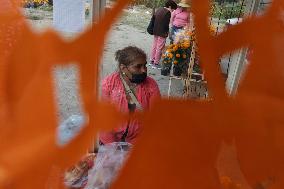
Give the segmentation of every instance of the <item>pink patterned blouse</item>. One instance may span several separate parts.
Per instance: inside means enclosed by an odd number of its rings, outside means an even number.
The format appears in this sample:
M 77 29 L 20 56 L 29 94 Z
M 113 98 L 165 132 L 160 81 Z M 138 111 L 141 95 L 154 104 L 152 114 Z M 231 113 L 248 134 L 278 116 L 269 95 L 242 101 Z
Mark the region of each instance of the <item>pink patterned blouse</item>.
M 112 103 L 121 111 L 125 113 L 129 112 L 128 107 L 128 103 L 125 92 L 123 84 L 121 80 L 118 71 L 106 77 L 102 82 L 102 99 L 108 101 Z M 147 77 L 145 81 L 136 87 L 136 95 L 137 99 L 143 108 L 143 109 L 149 109 L 153 100 L 160 97 L 160 92 L 157 84 L 155 80 L 149 77 Z M 128 124 L 124 123 L 117 128 L 112 131 L 108 132 L 104 132 L 100 134 L 100 141 L 104 144 L 114 142 L 120 142 L 126 130 Z M 141 125 L 135 120 L 130 122 L 127 134 L 125 141 L 130 143 L 134 143 L 137 137 L 141 130 Z
M 189 19 L 190 15 L 189 12 L 181 10 L 183 9 L 181 8 L 177 8 L 176 10 L 172 12 L 171 21 L 172 25 L 176 26 L 177 27 L 185 27 L 188 23 L 189 25 Z

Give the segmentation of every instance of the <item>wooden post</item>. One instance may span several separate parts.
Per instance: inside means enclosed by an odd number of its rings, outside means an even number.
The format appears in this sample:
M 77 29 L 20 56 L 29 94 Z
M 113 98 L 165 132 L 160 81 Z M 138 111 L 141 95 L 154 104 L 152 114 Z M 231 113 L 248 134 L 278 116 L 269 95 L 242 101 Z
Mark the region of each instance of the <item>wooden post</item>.
M 192 41 L 193 44 L 192 45 L 191 53 L 189 62 L 189 66 L 187 71 L 187 75 L 188 74 L 186 79 L 185 80 L 185 94 L 184 94 L 187 99 L 189 96 L 189 95 L 191 84 L 192 75 L 193 71 L 193 67 L 195 63 L 196 47 L 195 41 Z

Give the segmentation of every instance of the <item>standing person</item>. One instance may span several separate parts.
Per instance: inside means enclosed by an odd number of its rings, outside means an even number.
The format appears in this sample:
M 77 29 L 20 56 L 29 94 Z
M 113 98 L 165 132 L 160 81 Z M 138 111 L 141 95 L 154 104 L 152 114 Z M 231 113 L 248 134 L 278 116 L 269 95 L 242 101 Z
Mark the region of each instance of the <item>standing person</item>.
M 153 31 L 154 39 L 152 47 L 150 60 L 153 68 L 160 68 L 160 67 L 159 63 L 161 58 L 162 52 L 165 46 L 166 40 L 168 36 L 169 32 L 169 25 L 172 11 L 177 8 L 177 4 L 173 1 L 172 0 L 168 0 L 165 4 L 165 6 L 158 9 L 157 10 L 153 16 L 155 17 L 154 27 Z
M 189 26 L 190 20 L 190 13 L 188 12 L 188 8 L 191 6 L 184 0 L 183 0 L 178 4 L 178 8 L 172 13 L 171 22 L 170 22 L 172 26 L 170 34 L 171 45 L 173 43 L 175 36 L 175 35 L 177 32 L 185 27 Z
M 145 52 L 139 48 L 133 46 L 129 46 L 121 50 L 118 50 L 115 55 L 115 58 L 118 63 L 118 70 L 104 79 L 102 83 L 102 99 L 114 104 L 117 108 L 119 110 L 123 112 L 128 113 L 134 112 L 138 110 L 147 109 L 151 106 L 151 104 L 155 99 L 160 97 L 160 92 L 157 84 L 154 79 L 150 78 L 147 74 L 146 60 L 147 60 Z M 137 120 L 133 120 L 123 124 L 119 127 L 110 132 L 104 132 L 100 134 L 99 138 L 101 144 L 105 144 L 115 142 L 125 142 L 134 143 L 141 130 L 141 127 Z

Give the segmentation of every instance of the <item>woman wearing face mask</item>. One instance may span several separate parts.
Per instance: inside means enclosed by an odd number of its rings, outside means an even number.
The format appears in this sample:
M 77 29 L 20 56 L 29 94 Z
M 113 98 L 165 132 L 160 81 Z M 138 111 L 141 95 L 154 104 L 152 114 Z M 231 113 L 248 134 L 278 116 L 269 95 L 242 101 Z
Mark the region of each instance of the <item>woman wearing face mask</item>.
M 133 46 L 129 46 L 121 50 L 118 50 L 115 55 L 115 58 L 118 63 L 118 71 L 110 75 L 103 80 L 102 85 L 102 99 L 110 102 L 116 105 L 119 110 L 123 112 L 132 112 L 144 110 L 149 108 L 153 100 L 160 97 L 160 92 L 157 83 L 151 78 L 147 76 L 147 71 L 146 62 L 147 58 L 145 52 L 138 48 Z M 105 132 L 100 134 L 100 144 L 105 144 L 113 142 L 125 142 L 134 143 L 138 135 L 141 130 L 141 126 L 137 121 L 133 120 L 121 125 L 120 127 L 110 132 Z

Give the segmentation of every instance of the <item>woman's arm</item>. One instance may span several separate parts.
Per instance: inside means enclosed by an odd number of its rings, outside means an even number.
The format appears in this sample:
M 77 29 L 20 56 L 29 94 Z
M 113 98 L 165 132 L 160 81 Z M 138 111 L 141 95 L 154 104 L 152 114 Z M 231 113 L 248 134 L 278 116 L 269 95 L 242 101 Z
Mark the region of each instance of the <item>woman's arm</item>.
M 110 91 L 111 93 L 110 88 L 110 84 L 108 80 L 109 79 L 104 79 L 102 82 L 101 96 L 102 100 L 109 100 L 110 98 Z

